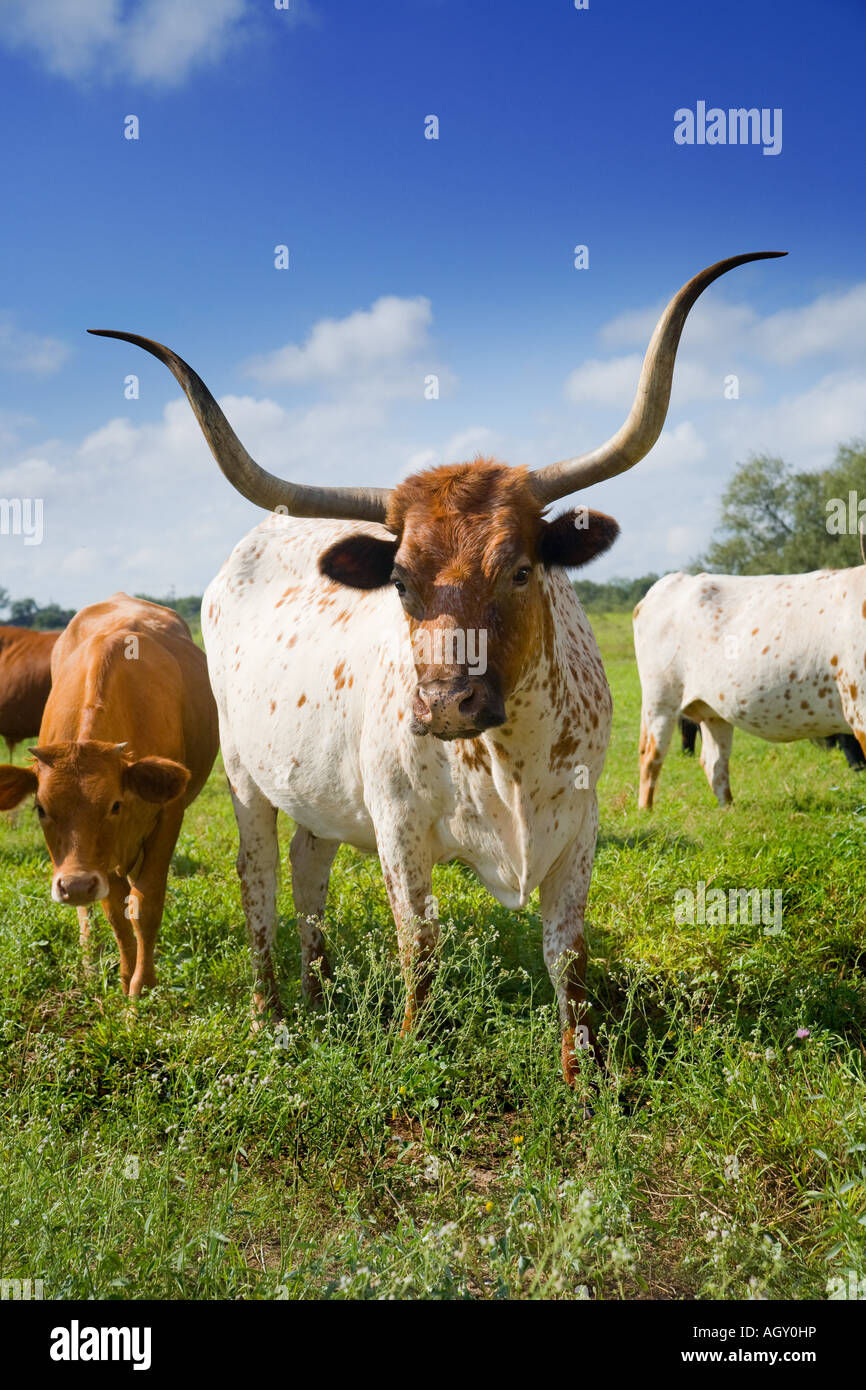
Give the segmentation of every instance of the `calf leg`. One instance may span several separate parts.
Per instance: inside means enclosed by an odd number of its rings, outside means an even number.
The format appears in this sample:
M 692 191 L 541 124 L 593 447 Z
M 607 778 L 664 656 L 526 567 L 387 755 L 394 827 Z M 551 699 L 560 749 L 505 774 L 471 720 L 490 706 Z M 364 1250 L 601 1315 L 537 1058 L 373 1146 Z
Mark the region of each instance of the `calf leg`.
M 76 909 L 79 925 L 79 944 L 84 972 L 88 975 L 94 972 L 99 951 L 92 935 L 93 922 L 90 915 L 93 909 L 89 906 L 80 906 Z
M 322 993 L 321 977 L 331 978 L 321 923 L 325 908 L 331 867 L 340 842 L 320 839 L 304 828 L 299 826 L 291 842 L 290 859 L 292 870 L 292 890 L 301 944 L 301 979 L 303 995 L 312 1003 L 320 1002 Z
M 593 793 L 593 802 L 582 831 L 560 856 L 540 886 L 544 958 L 558 1001 L 562 1034 L 561 1062 L 564 1079 L 569 1086 L 573 1085 L 577 1074 L 576 1050 L 591 1050 L 597 1054 L 597 1043 L 589 1023 L 585 991 L 586 950 L 584 930 L 585 909 L 595 851 L 598 820 L 597 804 Z
M 137 958 L 137 945 L 135 933 L 131 924 L 129 903 L 130 885 L 126 878 L 113 873 L 109 877 L 109 894 L 102 902 L 103 910 L 112 928 L 118 945 L 120 961 L 120 977 L 122 990 L 125 995 L 130 994 L 130 985 L 136 970 Z
M 653 708 L 644 705 L 642 710 L 639 755 L 640 786 L 639 791 L 639 808 L 652 809 L 655 789 L 676 722 L 677 709 L 660 706 Z
M 277 810 L 261 792 L 232 752 L 227 752 L 224 743 L 223 752 L 239 834 L 237 865 L 254 974 L 253 1009 L 253 1027 L 260 1028 L 263 1015 L 268 1013 L 277 1018 L 283 1017 L 273 961 L 273 946 L 276 930 L 276 894 L 279 860 L 277 829 Z
M 183 820 L 183 809 L 167 805 L 163 810 L 158 827 L 146 843 L 140 871 L 131 882 L 127 909 L 137 941 L 136 967 L 129 988 L 130 997 L 138 998 L 144 990 L 156 986 L 156 976 L 154 962 L 155 945 L 163 914 L 170 863 Z
M 729 761 L 733 737 L 733 726 L 715 716 L 706 716 L 701 721 L 702 749 L 700 761 L 710 786 L 720 805 L 724 806 L 733 802 L 729 778 Z

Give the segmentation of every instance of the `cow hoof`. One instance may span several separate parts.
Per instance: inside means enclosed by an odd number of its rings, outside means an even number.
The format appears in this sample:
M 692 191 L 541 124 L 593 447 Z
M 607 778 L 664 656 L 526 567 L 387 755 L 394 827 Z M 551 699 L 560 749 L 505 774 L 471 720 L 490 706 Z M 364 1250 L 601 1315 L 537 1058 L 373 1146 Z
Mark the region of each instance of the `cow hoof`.
M 259 1033 L 271 1025 L 280 1023 L 283 1018 L 282 1008 L 278 999 L 269 998 L 259 994 L 254 994 L 251 1007 L 250 1031 L 252 1035 Z
M 592 1029 L 586 1024 L 580 1024 L 576 1029 L 570 1028 L 564 1029 L 562 1037 L 561 1060 L 563 1077 L 568 1087 L 574 1087 L 581 1070 L 581 1064 L 578 1059 L 578 1053 L 588 1053 L 599 1067 L 603 1066 L 603 1056 L 597 1039 Z

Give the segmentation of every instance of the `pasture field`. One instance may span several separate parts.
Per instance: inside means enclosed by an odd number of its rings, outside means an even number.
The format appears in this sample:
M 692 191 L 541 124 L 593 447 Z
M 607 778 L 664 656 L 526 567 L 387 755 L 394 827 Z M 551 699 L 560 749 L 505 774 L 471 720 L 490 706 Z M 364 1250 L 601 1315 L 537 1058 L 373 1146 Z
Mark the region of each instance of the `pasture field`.
M 437 870 L 434 883 L 444 922 L 441 968 L 425 1030 L 406 1042 L 397 1036 L 402 997 L 394 931 L 377 862 L 341 849 L 332 880 L 327 934 L 336 976 L 320 1014 L 300 1006 L 299 951 L 288 887 L 289 823 L 282 825 L 284 873 L 278 958 L 287 1026 L 249 1037 L 250 971 L 235 873 L 235 825 L 220 766 L 188 815 L 175 857 L 158 958 L 160 987 L 136 1008 L 120 997 L 113 937 L 100 921 L 107 948 L 92 979 L 80 968 L 76 914 L 51 904 L 43 840 L 31 809 L 0 830 L 0 1276 L 43 1279 L 45 1298 L 656 1299 L 815 1298 L 866 1295 L 866 866 L 866 774 L 849 773 L 841 756 L 803 744 L 776 747 L 736 734 L 732 762 L 733 808 L 719 811 L 697 763 L 671 749 L 652 814 L 637 814 L 638 689 L 629 615 L 591 613 L 615 697 L 614 733 L 601 790 L 601 832 L 589 908 L 589 988 L 608 1058 L 604 1074 L 588 1061 L 574 1095 L 560 1081 L 558 1029 L 543 959 L 537 905 L 521 915 L 501 909 L 460 865 Z M 782 891 L 781 931 L 748 922 L 675 924 L 675 893 L 698 886 Z

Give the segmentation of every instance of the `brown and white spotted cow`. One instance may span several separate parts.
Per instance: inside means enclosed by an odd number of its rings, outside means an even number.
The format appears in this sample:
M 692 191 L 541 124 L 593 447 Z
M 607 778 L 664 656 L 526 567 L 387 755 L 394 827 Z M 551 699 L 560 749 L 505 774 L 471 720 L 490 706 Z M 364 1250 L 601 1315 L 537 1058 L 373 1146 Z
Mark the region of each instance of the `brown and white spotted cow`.
M 88 904 L 100 901 L 118 942 L 122 988 L 133 998 L 155 983 L 153 954 L 164 905 L 169 865 L 186 809 L 203 787 L 218 751 L 217 716 L 203 652 L 195 646 L 185 621 L 168 609 L 118 592 L 110 600 L 82 609 L 59 638 L 52 657 L 52 685 L 30 767 L 0 766 L 0 809 L 11 809 L 32 793 L 53 866 L 52 898 L 78 909 L 83 947 L 88 942 Z
M 201 379 L 169 349 L 131 334 L 108 333 L 146 348 L 168 366 L 185 391 L 216 459 L 233 486 L 255 503 L 275 512 L 239 544 L 204 596 L 203 628 L 240 837 L 239 871 L 256 972 L 255 1007 L 280 1008 L 272 957 L 278 858 L 276 815 L 280 807 L 298 823 L 291 850 L 295 906 L 301 924 L 303 985 L 310 997 L 318 991 L 315 966 L 328 970 L 321 928 L 331 865 L 341 841 L 379 855 L 398 932 L 407 990 L 404 1030 L 411 1027 L 431 981 L 438 929 L 430 879 L 433 864 L 458 858 L 473 867 L 486 887 L 507 907 L 521 908 L 539 886 L 545 959 L 560 1002 L 564 1077 L 575 1077 L 575 1045 L 587 1045 L 584 918 L 597 832 L 596 789 L 610 732 L 611 700 L 595 638 L 564 571 L 606 550 L 618 533 L 615 521 L 582 508 L 547 521 L 543 509 L 556 499 L 630 468 L 652 448 L 665 421 L 677 344 L 688 311 L 704 288 L 730 268 L 771 252 L 724 260 L 695 277 L 671 300 L 648 348 L 633 409 L 619 433 L 599 450 L 532 472 L 483 458 L 411 476 L 394 489 L 300 487 L 265 472 L 249 457 Z
M 854 568 L 791 575 L 742 576 L 672 573 L 656 583 L 634 609 L 634 640 L 642 691 L 639 805 L 652 808 L 656 784 L 680 710 L 700 726 L 702 741 L 701 765 L 720 806 L 731 802 L 729 760 L 735 727 L 774 743 L 850 734 L 851 729 L 866 753 L 866 565 Z

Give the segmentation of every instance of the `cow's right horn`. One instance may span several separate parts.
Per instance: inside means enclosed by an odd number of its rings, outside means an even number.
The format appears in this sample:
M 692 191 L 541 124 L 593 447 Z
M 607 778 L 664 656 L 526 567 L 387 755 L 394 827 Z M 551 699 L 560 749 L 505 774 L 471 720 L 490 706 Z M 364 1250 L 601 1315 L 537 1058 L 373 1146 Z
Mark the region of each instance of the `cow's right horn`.
M 155 356 L 168 367 L 186 394 L 213 455 L 227 479 L 241 494 L 256 505 L 269 510 L 279 509 L 292 516 L 350 519 L 381 522 L 385 519 L 390 493 L 388 489 L 364 487 L 320 487 L 291 483 L 268 472 L 253 460 L 237 437 L 217 402 L 205 384 L 186 362 L 165 346 L 147 338 L 121 331 L 90 329 L 91 334 L 128 341 Z

